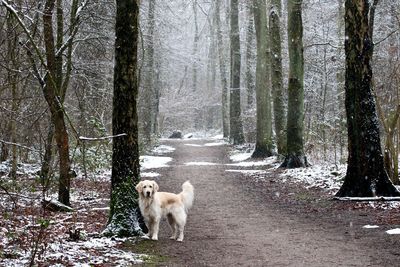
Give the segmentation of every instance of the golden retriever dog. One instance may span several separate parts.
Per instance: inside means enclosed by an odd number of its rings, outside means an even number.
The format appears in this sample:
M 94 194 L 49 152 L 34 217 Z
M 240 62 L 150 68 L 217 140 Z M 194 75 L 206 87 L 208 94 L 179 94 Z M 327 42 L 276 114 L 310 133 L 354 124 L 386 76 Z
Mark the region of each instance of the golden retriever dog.
M 178 241 L 183 241 L 184 235 L 183 233 L 186 222 L 188 211 L 192 206 L 194 198 L 194 188 L 188 180 L 182 186 L 182 193 L 176 194 L 165 192 L 158 192 L 159 188 L 158 184 L 155 181 L 145 180 L 137 184 L 136 189 L 139 194 L 139 206 L 146 225 L 149 230 L 148 237 L 154 240 L 158 240 L 159 224 L 162 218 L 167 218 L 169 224 L 173 233 L 170 239 L 174 239 Z

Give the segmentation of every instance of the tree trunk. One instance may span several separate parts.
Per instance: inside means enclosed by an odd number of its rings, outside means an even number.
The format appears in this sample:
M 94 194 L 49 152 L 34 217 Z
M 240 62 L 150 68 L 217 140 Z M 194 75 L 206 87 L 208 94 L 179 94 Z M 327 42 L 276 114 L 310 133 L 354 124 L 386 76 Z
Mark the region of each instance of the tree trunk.
M 192 83 L 193 81 L 192 87 L 193 91 L 196 91 L 197 89 L 197 73 L 198 65 L 197 67 L 198 61 L 197 55 L 198 51 L 198 46 L 199 34 L 197 16 L 197 0 L 194 0 L 192 4 L 194 16 L 194 33 L 193 52 L 193 78 Z
M 289 60 L 288 100 L 287 133 L 287 149 L 284 161 L 281 165 L 281 167 L 292 168 L 304 167 L 308 165 L 304 152 L 303 136 L 304 132 L 304 66 L 303 47 L 302 4 L 302 0 L 288 0 L 288 38 Z
M 231 58 L 231 68 L 230 91 L 230 139 L 231 143 L 235 144 L 241 144 L 244 142 L 244 138 L 241 118 L 240 81 L 241 56 L 240 51 L 240 38 L 239 23 L 238 4 L 238 0 L 231 0 L 230 21 L 230 34 L 231 46 L 230 50 Z
M 159 112 L 160 94 L 160 90 L 162 85 L 161 76 L 161 70 L 162 72 L 161 65 L 161 64 L 158 60 L 155 65 L 155 69 L 157 70 L 154 79 L 155 79 L 154 86 L 154 96 L 152 104 L 152 110 L 153 108 L 152 115 L 152 120 L 151 120 L 153 125 L 152 128 L 152 134 L 157 135 L 159 134 Z
M 16 144 L 17 140 L 16 117 L 19 109 L 18 96 L 20 75 L 18 71 L 19 67 L 18 53 L 17 49 L 19 40 L 19 35 L 17 31 L 18 26 L 13 15 L 10 13 L 6 21 L 7 25 L 7 58 L 8 64 L 7 77 L 8 83 L 11 88 L 12 101 L 11 108 L 11 116 L 8 127 L 10 131 L 11 137 L 10 142 Z M 18 160 L 17 147 L 16 145 L 11 145 L 11 167 L 9 175 L 12 179 L 16 179 L 17 167 Z
M 113 110 L 112 122 L 113 128 L 113 135 L 124 134 L 127 135 L 113 139 L 111 190 L 110 213 L 107 227 L 103 233 L 107 235 L 129 236 L 142 234 L 140 223 L 140 213 L 138 205 L 138 197 L 137 193 L 134 189 L 134 185 L 140 181 L 139 172 L 138 124 L 137 109 L 138 79 L 138 69 L 137 65 L 138 57 L 138 50 L 139 5 L 137 0 L 121 0 L 117 1 L 116 26 L 114 81 Z
M 42 161 L 40 176 L 41 182 L 43 187 L 47 188 L 49 184 L 50 179 L 49 175 L 51 170 L 51 165 L 53 157 L 53 150 L 54 130 L 54 126 L 52 122 L 50 120 L 50 124 L 48 128 L 48 132 L 45 145 L 45 152 Z
M 228 86 L 226 66 L 225 58 L 224 53 L 224 47 L 222 34 L 220 14 L 220 0 L 215 0 L 215 9 L 217 38 L 218 50 L 219 65 L 222 90 L 222 119 L 223 137 L 226 138 L 229 136 L 229 117 L 228 96 Z
M 154 14 L 155 4 L 155 0 L 149 0 L 148 22 L 149 26 L 148 37 L 148 41 L 145 58 L 147 62 L 146 67 L 144 91 L 145 109 L 144 107 L 143 121 L 144 135 L 143 137 L 144 141 L 144 145 L 147 149 L 151 144 L 151 137 L 153 125 L 153 104 L 155 96 L 154 87 L 154 37 L 155 21 Z
M 59 193 L 58 198 L 60 202 L 66 205 L 70 206 L 70 170 L 69 143 L 67 129 L 65 123 L 63 106 L 62 105 L 60 92 L 61 88 L 56 86 L 60 84 L 58 75 L 60 75 L 59 64 L 57 57 L 56 59 L 53 30 L 53 12 L 55 4 L 55 0 L 46 0 L 45 7 L 43 14 L 43 28 L 48 74 L 46 77 L 46 84 L 43 89 L 43 92 L 50 109 L 52 121 L 55 131 L 55 139 L 57 144 L 60 160 Z M 58 33 L 62 32 L 59 28 Z
M 253 66 L 254 54 L 253 50 L 254 30 L 254 6 L 253 8 L 254 3 L 250 1 L 246 3 L 247 10 L 248 22 L 246 34 L 246 78 L 247 100 L 247 109 L 251 109 L 253 107 L 254 99 L 255 86 L 253 74 Z
M 270 86 L 270 68 L 268 31 L 266 9 L 266 0 L 255 0 L 254 3 L 255 28 L 256 32 L 257 48 L 257 58 L 256 81 L 257 120 L 257 126 L 256 145 L 252 157 L 257 158 L 269 157 L 273 154 L 272 131 L 271 97 Z
M 282 59 L 281 36 L 280 20 L 281 14 L 281 0 L 272 0 L 271 5 L 271 9 L 269 20 L 270 31 L 271 53 L 271 77 L 272 87 L 273 103 L 274 119 L 275 125 L 274 125 L 276 137 L 277 149 L 278 154 L 282 155 L 286 154 L 286 138 L 285 127 L 286 119 L 284 103 L 283 83 L 282 70 Z
M 385 170 L 381 148 L 379 128 L 374 98 L 372 92 L 372 70 L 370 62 L 372 55 L 373 47 L 370 28 L 371 24 L 368 19 L 369 9 L 369 4 L 368 0 L 346 0 L 345 5 L 345 31 L 346 39 L 345 43 L 346 63 L 345 86 L 346 97 L 345 101 L 348 132 L 348 164 L 346 176 L 343 185 L 335 196 L 342 197 L 362 197 L 385 196 L 399 196 L 400 192 L 393 186 Z

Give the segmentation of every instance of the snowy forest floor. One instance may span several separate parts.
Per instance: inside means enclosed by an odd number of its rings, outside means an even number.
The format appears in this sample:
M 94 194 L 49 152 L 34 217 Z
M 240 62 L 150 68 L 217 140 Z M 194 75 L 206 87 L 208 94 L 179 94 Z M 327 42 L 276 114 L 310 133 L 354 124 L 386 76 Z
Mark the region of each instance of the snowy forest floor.
M 142 178 L 157 180 L 161 191 L 180 192 L 183 181 L 190 180 L 195 188 L 195 203 L 189 215 L 183 243 L 169 240 L 170 231 L 165 220 L 161 226 L 159 241 L 128 239 L 109 239 L 98 237 L 107 222 L 109 194 L 109 173 L 99 174 L 93 179 L 86 180 L 79 175 L 73 182 L 72 204 L 75 209 L 73 213 L 58 213 L 48 212 L 41 220 L 40 193 L 28 170 L 18 178 L 21 188 L 17 194 L 0 193 L 0 209 L 2 217 L 0 224 L 0 266 L 26 266 L 32 256 L 32 252 L 37 245 L 36 262 L 39 266 L 126 266 L 145 262 L 156 265 L 179 266 L 392 266 L 398 265 L 400 236 L 388 234 L 396 228 L 400 228 L 399 202 L 338 202 L 331 199 L 346 168 L 331 170 L 329 166 L 316 166 L 304 169 L 286 171 L 279 169 L 275 158 L 257 161 L 248 158 L 250 153 L 237 153 L 221 140 L 211 139 L 186 139 L 182 140 L 162 140 L 161 144 L 151 155 L 142 157 Z M 67 231 L 81 230 L 83 240 L 72 240 Z

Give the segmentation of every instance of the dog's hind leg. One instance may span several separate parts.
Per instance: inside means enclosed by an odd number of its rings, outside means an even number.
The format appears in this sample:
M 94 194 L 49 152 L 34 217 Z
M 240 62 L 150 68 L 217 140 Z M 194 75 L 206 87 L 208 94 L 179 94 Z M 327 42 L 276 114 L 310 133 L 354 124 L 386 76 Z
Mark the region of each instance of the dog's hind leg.
M 167 217 L 168 222 L 172 231 L 172 235 L 171 235 L 170 239 L 176 239 L 177 235 L 177 226 L 174 218 L 172 214 L 168 214 Z
M 179 217 L 178 215 L 176 218 L 176 222 L 178 229 L 179 235 L 177 239 L 177 241 L 178 241 L 182 242 L 184 237 L 184 229 L 186 222 L 186 218 L 187 216 L 185 212 L 182 212 Z

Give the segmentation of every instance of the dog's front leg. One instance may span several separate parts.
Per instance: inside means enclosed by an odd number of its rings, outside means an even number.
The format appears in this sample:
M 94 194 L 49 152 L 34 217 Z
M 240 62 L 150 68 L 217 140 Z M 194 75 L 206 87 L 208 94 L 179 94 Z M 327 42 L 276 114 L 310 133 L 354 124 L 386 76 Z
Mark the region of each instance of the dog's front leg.
M 152 232 L 153 227 L 153 223 L 152 220 L 150 220 L 146 218 L 145 217 L 145 221 L 144 219 L 147 228 L 148 230 L 147 234 L 145 235 L 149 238 L 153 237 L 152 236 L 153 230 Z
M 158 240 L 158 234 L 159 228 L 160 218 L 156 218 L 153 223 L 151 239 L 154 240 Z

